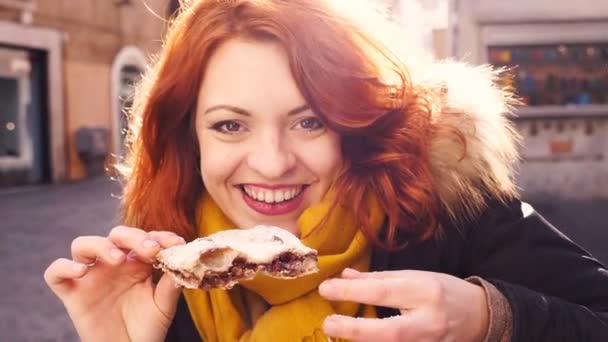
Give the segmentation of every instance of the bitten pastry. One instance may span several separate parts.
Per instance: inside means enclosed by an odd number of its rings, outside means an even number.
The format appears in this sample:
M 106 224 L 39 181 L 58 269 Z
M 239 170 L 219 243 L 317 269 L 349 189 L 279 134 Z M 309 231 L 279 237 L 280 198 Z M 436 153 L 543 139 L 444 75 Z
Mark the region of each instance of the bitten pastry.
M 163 250 L 157 254 L 155 266 L 163 271 L 172 275 L 178 285 L 188 288 L 199 288 L 205 290 L 216 288 L 229 289 L 240 281 L 253 279 L 257 272 L 262 272 L 276 278 L 295 278 L 318 272 L 317 259 L 317 251 L 302 244 L 296 236 L 281 228 L 269 226 L 257 226 L 250 229 L 235 229 L 222 231 L 206 237 L 197 239 L 185 245 L 174 246 Z

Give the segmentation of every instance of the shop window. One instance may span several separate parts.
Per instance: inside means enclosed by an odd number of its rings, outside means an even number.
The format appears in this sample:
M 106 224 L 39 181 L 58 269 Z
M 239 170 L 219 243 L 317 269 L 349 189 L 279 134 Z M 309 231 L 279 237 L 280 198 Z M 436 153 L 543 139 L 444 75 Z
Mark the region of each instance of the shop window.
M 120 110 L 122 114 L 120 117 L 120 127 L 121 145 L 124 145 L 124 140 L 128 127 L 128 119 L 127 115 L 133 104 L 134 88 L 141 78 L 143 71 L 138 66 L 132 65 L 124 65 L 120 71 L 120 85 L 119 92 Z
M 112 109 L 113 113 L 112 132 L 112 153 L 116 156 L 122 156 L 124 152 L 126 134 L 128 129 L 128 119 L 127 114 L 133 104 L 134 88 L 141 79 L 143 73 L 147 62 L 145 55 L 137 47 L 131 46 L 126 46 L 117 54 L 112 67 Z
M 608 105 L 608 43 L 590 43 L 586 44 L 567 44 L 520 46 L 494 46 L 489 48 L 488 55 L 491 64 L 509 69 L 504 80 L 509 86 L 513 86 L 524 103 L 529 106 L 570 105 Z
M 169 17 L 173 15 L 177 12 L 181 5 L 179 0 L 170 0 L 168 4 L 167 10 L 167 14 Z

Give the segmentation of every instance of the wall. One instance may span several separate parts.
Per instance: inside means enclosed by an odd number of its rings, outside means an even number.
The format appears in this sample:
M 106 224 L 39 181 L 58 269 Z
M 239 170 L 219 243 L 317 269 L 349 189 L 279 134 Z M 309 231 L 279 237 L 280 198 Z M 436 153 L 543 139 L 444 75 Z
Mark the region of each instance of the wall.
M 421 48 L 432 58 L 440 59 L 448 57 L 447 44 L 448 10 L 448 0 L 397 0 L 395 7 L 395 15 L 404 33 L 404 39 L 409 40 L 405 43 Z
M 481 36 L 480 34 L 482 27 L 491 24 L 511 24 L 534 23 L 563 22 L 585 22 L 590 23 L 600 21 L 608 21 L 608 1 L 588 0 L 573 1 L 569 0 L 511 0 L 507 1 L 499 0 L 450 0 L 450 25 L 452 30 L 457 29 L 456 33 L 452 32 L 452 54 L 458 58 L 465 59 L 473 63 L 480 63 L 482 54 Z
M 518 184 L 522 189 L 527 198 L 543 201 L 548 201 L 558 198 L 562 200 L 574 200 L 603 199 L 608 198 L 608 121 L 600 119 L 571 119 L 562 121 L 550 120 L 527 120 L 518 122 L 518 127 L 525 137 L 522 147 L 521 153 L 524 160 L 518 176 Z
M 54 1 L 39 1 L 32 25 L 52 28 L 62 32 L 64 39 L 65 117 L 65 138 L 67 145 L 67 174 L 69 179 L 78 179 L 85 176 L 84 169 L 74 146 L 74 133 L 81 127 L 94 126 L 107 128 L 110 132 L 114 129 L 113 125 L 111 105 L 111 67 L 117 53 L 125 46 L 135 46 L 148 56 L 158 51 L 165 23 L 163 18 L 166 13 L 167 0 L 131 1 L 129 5 L 117 6 L 115 1 L 81 0 L 58 0 Z
M 608 106 L 571 107 L 535 108 L 531 111 L 519 110 L 516 120 L 518 128 L 524 137 L 522 152 L 524 158 L 518 178 L 519 185 L 529 197 L 561 199 L 587 199 L 608 198 Z M 523 42 L 533 43 L 608 42 L 608 1 L 586 0 L 573 1 L 567 0 L 513 0 L 509 1 L 495 0 L 451 0 L 450 5 L 450 22 L 449 35 L 451 55 L 474 64 L 487 63 L 487 44 L 519 45 Z

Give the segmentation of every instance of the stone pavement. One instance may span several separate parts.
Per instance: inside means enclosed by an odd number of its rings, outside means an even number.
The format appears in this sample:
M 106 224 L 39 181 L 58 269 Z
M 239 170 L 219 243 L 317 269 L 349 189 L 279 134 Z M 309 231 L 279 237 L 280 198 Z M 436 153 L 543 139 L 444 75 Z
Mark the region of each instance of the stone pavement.
M 44 282 L 43 273 L 46 267 L 57 257 L 69 257 L 71 240 L 80 235 L 105 234 L 116 220 L 118 200 L 111 197 L 111 193 L 118 194 L 117 187 L 108 181 L 99 179 L 73 184 L 55 185 L 9 190 L 0 190 L 0 267 L 3 279 L 0 283 L 0 341 L 20 342 L 25 341 L 54 341 L 69 342 L 78 340 L 70 321 L 60 301 L 53 295 Z
M 116 212 L 118 201 L 113 195 L 120 194 L 116 184 L 103 179 L 96 179 L 73 184 L 53 185 L 0 191 L 0 267 L 3 279 L 0 283 L 0 340 L 13 342 L 30 341 L 42 342 L 49 341 L 69 342 L 78 340 L 69 319 L 63 307 L 46 286 L 43 280 L 43 272 L 50 262 L 59 257 L 69 257 L 70 242 L 79 235 L 104 234 L 116 223 Z M 591 201 L 536 204 L 537 209 L 559 228 L 606 263 L 608 259 L 608 201 Z

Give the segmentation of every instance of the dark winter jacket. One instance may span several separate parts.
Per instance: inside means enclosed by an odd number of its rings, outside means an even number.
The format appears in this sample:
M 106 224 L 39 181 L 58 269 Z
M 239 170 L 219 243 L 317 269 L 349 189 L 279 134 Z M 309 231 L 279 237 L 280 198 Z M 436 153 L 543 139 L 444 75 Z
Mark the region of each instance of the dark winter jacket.
M 373 253 L 372 271 L 412 269 L 445 273 L 460 277 L 479 276 L 495 285 L 509 301 L 513 316 L 512 342 L 540 341 L 555 342 L 577 341 L 608 342 L 608 272 L 603 265 L 553 227 L 529 206 L 518 201 L 512 201 L 507 205 L 495 204 L 480 219 L 463 229 L 447 229 L 440 239 L 413 246 L 401 252 L 387 253 L 378 250 Z M 166 341 L 174 342 L 197 341 L 201 340 L 190 317 L 185 302 L 181 297 L 177 313 Z M 379 315 L 385 317 L 399 313 L 385 308 L 378 308 Z

